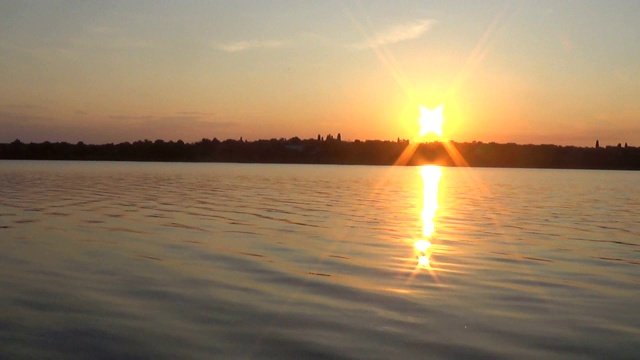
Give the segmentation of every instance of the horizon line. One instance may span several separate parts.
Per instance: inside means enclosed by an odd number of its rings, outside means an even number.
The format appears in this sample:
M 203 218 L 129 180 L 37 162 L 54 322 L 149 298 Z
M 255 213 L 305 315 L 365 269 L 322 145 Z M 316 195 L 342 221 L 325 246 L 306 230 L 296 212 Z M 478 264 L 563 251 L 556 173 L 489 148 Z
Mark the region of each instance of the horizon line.
M 229 141 L 241 141 L 245 143 L 264 141 L 291 141 L 297 138 L 300 141 L 315 141 L 324 142 L 329 141 L 350 143 L 367 142 L 385 142 L 396 143 L 421 144 L 431 144 L 438 143 L 443 144 L 447 143 L 462 144 L 484 144 L 507 145 L 530 146 L 551 146 L 566 147 L 589 148 L 624 147 L 633 147 L 626 142 L 613 145 L 599 144 L 599 140 L 595 139 L 594 146 L 562 145 L 550 143 L 527 143 L 505 142 L 476 140 L 468 141 L 456 141 L 452 139 L 448 139 L 427 141 L 418 141 L 407 139 L 403 139 L 399 137 L 395 140 L 370 139 L 360 140 L 361 139 L 348 140 L 338 139 L 329 133 L 330 139 L 321 136 L 321 139 L 311 137 L 304 139 L 297 136 L 289 138 L 282 137 L 278 138 L 263 138 L 252 140 L 243 139 L 243 137 L 237 138 L 218 139 L 217 137 L 209 138 L 203 138 L 200 140 L 189 142 L 180 139 L 176 140 L 170 140 L 158 139 L 152 140 L 147 138 L 130 141 L 95 143 L 86 143 L 83 141 L 78 141 L 74 143 L 66 141 L 51 141 L 47 140 L 39 142 L 32 141 L 27 143 L 17 138 L 11 142 L 4 142 L 0 144 L 10 145 L 17 142 L 21 144 L 43 144 L 47 143 L 56 144 L 85 145 L 97 146 L 108 145 L 132 144 L 138 142 L 150 142 L 154 143 L 158 141 L 165 143 L 174 143 L 195 144 L 203 142 L 203 140 L 224 142 Z

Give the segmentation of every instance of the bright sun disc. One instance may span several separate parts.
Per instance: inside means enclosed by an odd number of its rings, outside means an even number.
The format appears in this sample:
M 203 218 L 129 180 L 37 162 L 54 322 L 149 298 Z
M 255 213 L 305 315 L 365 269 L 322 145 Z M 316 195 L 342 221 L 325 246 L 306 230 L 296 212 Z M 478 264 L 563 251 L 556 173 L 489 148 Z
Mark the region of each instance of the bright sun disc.
M 432 133 L 442 137 L 443 113 L 443 105 L 439 105 L 436 109 L 432 110 L 420 105 L 420 136 L 423 136 Z

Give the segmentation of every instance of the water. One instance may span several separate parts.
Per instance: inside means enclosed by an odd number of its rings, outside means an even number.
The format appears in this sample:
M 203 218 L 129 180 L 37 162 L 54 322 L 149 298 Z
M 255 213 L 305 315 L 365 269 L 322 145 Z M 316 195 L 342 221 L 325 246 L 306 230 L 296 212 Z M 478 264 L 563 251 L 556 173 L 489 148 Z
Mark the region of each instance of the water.
M 0 353 L 2 357 L 147 358 L 528 358 L 637 358 L 640 341 L 640 187 L 638 172 L 337 166 L 2 161 L 0 165 Z

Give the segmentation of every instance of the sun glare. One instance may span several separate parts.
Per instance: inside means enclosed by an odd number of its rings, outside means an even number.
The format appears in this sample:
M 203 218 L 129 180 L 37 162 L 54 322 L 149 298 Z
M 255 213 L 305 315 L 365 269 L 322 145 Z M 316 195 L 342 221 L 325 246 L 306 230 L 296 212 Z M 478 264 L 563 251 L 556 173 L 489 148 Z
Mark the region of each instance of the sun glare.
M 420 106 L 420 136 L 424 136 L 430 134 L 434 134 L 438 136 L 442 136 L 443 116 L 443 105 L 441 105 L 436 108 L 432 110 L 427 108 L 423 106 Z

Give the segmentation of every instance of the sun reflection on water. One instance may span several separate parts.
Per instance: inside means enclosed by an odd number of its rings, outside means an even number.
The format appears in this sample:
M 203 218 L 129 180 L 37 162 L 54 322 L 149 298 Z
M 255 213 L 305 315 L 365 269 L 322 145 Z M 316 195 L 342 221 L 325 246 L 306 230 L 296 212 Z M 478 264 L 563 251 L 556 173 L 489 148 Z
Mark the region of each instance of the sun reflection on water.
M 435 230 L 435 219 L 438 208 L 438 196 L 439 184 L 442 172 L 439 166 L 423 166 L 420 170 L 423 186 L 423 201 L 421 215 L 423 227 L 423 233 L 421 238 L 414 242 L 414 249 L 418 262 L 418 266 L 425 268 L 430 268 L 431 246 L 432 237 Z

